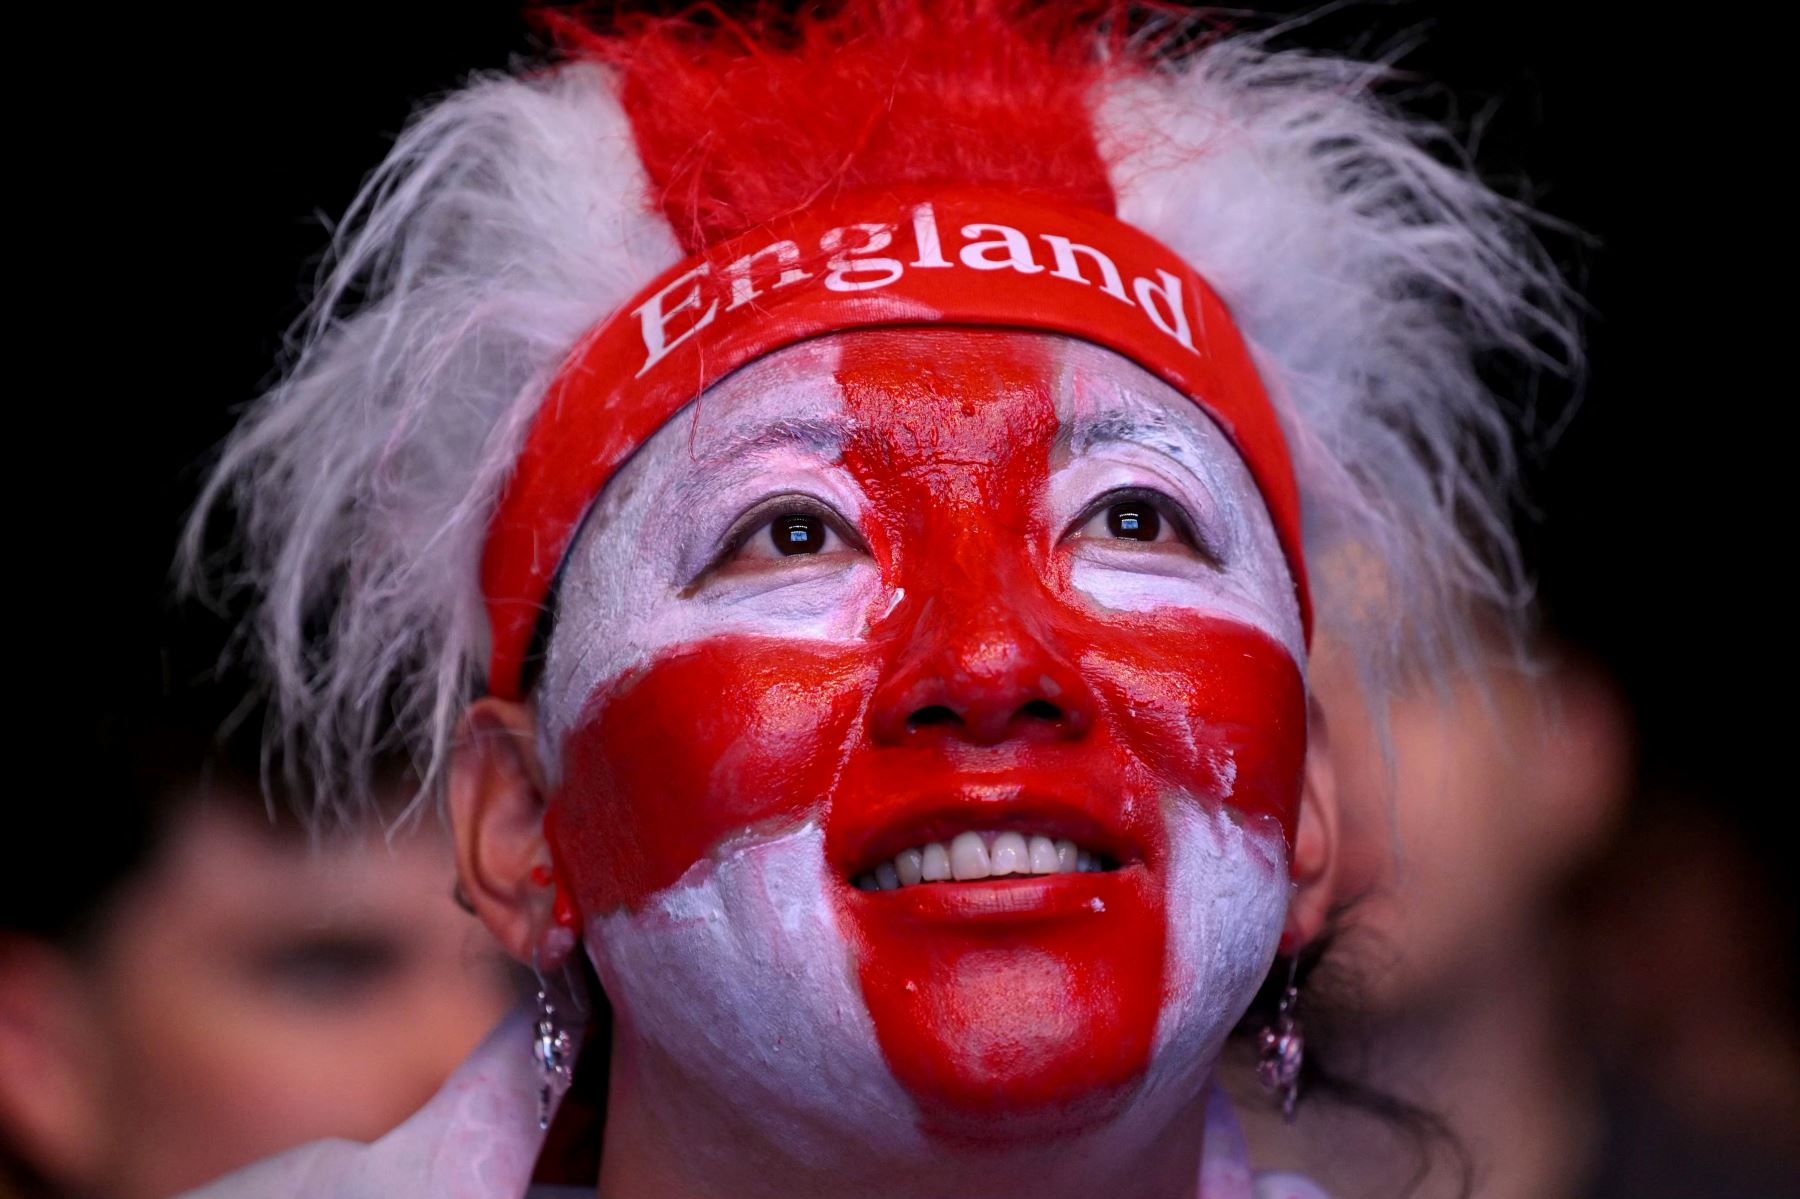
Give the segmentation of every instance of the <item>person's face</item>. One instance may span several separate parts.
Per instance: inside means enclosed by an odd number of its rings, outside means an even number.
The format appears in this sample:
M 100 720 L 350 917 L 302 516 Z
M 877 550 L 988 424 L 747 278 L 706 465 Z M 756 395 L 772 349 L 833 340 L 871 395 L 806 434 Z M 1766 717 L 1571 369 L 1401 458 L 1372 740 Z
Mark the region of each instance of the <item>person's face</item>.
M 620 1022 L 684 1077 L 754 1109 L 917 1110 L 926 1130 L 1003 1116 L 1096 1119 L 1136 1088 L 1192 1096 L 1199 1085 L 1151 1088 L 1146 1076 L 1204 1072 L 1268 966 L 1282 925 L 1306 740 L 1303 639 L 1293 586 L 1259 495 L 1231 445 L 1194 404 L 1125 360 L 1085 344 L 1043 335 L 939 329 L 845 334 L 795 347 L 737 372 L 654 437 L 604 492 L 566 565 L 537 708 L 553 780 L 551 842 Z
M 1383 1018 L 1405 1017 L 1491 989 L 1494 973 L 1544 966 L 1552 897 L 1605 835 L 1624 800 L 1630 753 L 1623 709 L 1615 689 L 1587 663 L 1542 651 L 1535 671 L 1522 670 L 1498 643 L 1483 649 L 1484 660 L 1439 679 L 1413 679 L 1386 700 L 1386 745 L 1343 645 L 1324 644 L 1315 651 L 1311 681 L 1329 722 L 1341 813 L 1340 883 L 1352 907 L 1334 958 L 1354 979 L 1364 1004 Z
M 272 833 L 236 811 L 197 808 L 177 823 L 155 865 L 121 894 L 83 976 L 82 1033 L 93 1115 L 73 1166 L 97 1193 L 121 1197 L 170 1195 L 281 1149 L 322 1137 L 375 1138 L 417 1109 L 500 1016 L 513 996 L 496 946 L 481 928 L 449 900 L 453 866 L 443 838 L 427 830 L 401 837 L 388 847 L 379 836 L 314 846 L 302 835 Z

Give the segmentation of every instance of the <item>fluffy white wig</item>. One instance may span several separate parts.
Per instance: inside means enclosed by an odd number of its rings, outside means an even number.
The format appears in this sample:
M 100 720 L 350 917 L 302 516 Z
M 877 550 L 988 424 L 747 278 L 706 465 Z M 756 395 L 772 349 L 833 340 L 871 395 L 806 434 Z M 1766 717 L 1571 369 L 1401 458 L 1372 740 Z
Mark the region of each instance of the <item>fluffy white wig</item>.
M 234 508 L 239 538 L 224 596 L 247 586 L 254 606 L 244 634 L 273 697 L 272 739 L 320 795 L 318 816 L 359 814 L 372 759 L 399 746 L 415 753 L 428 788 L 440 777 L 460 712 L 482 689 L 489 637 L 477 572 L 489 516 L 546 386 L 582 335 L 682 254 L 665 216 L 655 207 L 611 69 L 581 60 L 519 76 L 481 76 L 415 118 L 343 221 L 287 377 L 257 401 L 226 444 L 200 500 L 182 550 L 184 577 L 197 586 L 213 574 L 204 552 L 210 511 Z M 1285 424 L 1303 498 L 1307 554 L 1319 629 L 1359 655 L 1366 678 L 1380 679 L 1405 654 L 1441 660 L 1467 650 L 1462 626 L 1472 603 L 1512 609 L 1523 591 L 1508 525 L 1513 454 L 1506 400 L 1484 386 L 1477 364 L 1495 350 L 1532 365 L 1572 368 L 1579 353 L 1567 293 L 1520 207 L 1488 190 L 1459 160 L 1444 128 L 1404 114 L 1379 94 L 1382 68 L 1273 47 L 1255 36 L 1216 40 L 1175 61 L 1102 87 L 1095 130 L 1125 219 L 1185 255 L 1232 309 Z

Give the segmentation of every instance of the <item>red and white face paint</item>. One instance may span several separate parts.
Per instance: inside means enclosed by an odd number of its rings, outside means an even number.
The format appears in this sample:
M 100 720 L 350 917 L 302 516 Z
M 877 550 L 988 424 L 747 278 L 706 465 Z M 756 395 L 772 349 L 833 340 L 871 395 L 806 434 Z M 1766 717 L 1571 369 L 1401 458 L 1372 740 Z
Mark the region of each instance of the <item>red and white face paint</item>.
M 561 771 L 549 818 L 561 875 L 586 921 L 587 943 L 617 1010 L 626 1069 L 639 1052 L 805 1153 L 846 1132 L 907 1146 L 1001 1128 L 1094 1126 L 1132 1105 L 1147 1136 L 1191 1100 L 1272 957 L 1282 921 L 1305 743 L 1302 627 L 1293 585 L 1263 503 L 1232 446 L 1191 401 L 1111 352 L 1053 335 L 944 329 L 851 332 L 791 347 L 736 372 L 654 436 L 605 490 L 566 564 L 539 702 L 547 756 Z M 1006 831 L 1074 842 L 1108 869 L 866 890 L 854 885 L 911 849 Z M 796 536 L 817 552 L 782 554 L 775 535 Z

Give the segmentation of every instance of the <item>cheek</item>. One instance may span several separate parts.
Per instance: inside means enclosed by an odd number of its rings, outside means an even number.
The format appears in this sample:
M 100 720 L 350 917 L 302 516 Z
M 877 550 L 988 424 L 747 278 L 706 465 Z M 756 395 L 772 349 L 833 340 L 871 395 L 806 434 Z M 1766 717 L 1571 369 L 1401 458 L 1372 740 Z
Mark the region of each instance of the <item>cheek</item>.
M 1177 805 L 1169 812 L 1170 852 L 1164 882 L 1168 929 L 1165 1007 L 1159 1029 L 1155 1069 L 1178 1073 L 1215 1060 L 1224 1040 L 1254 996 L 1275 953 L 1286 911 L 1288 892 L 1284 850 L 1277 830 L 1239 824 L 1224 811 L 1208 812 L 1191 805 Z
M 1297 819 L 1305 764 L 1307 703 L 1303 678 L 1290 653 L 1263 632 L 1235 622 L 1164 609 L 1154 615 L 1116 617 L 1095 621 L 1081 662 L 1131 767 L 1161 784 L 1157 791 L 1194 796 L 1220 805 L 1255 825 L 1274 826 L 1291 847 Z
M 789 826 L 821 813 L 855 729 L 859 727 L 877 668 L 863 649 L 733 635 L 671 650 L 593 696 L 563 746 L 563 784 L 551 800 L 548 826 L 562 877 L 569 879 L 580 911 L 590 916 L 641 905 L 651 894 L 675 883 L 723 842 L 737 835 Z
M 849 1136 L 866 1146 L 881 1136 L 899 1139 L 888 1147 L 894 1160 L 917 1159 L 929 1149 L 912 1132 L 911 1105 L 884 1066 L 873 1029 L 860 997 L 834 906 L 827 898 L 840 884 L 826 869 L 821 828 L 810 823 L 797 830 L 747 842 L 702 877 L 650 897 L 641 908 L 597 916 L 588 923 L 588 948 L 618 1020 L 631 1027 L 619 1050 L 632 1055 L 644 1043 L 798 1160 L 831 1160 Z

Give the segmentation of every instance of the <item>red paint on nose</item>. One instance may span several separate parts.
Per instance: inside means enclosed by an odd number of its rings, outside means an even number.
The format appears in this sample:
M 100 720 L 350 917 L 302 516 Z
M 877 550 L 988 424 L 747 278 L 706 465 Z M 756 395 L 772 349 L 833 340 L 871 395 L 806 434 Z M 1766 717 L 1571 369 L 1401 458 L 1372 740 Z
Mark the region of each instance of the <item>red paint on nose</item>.
M 1082 648 L 1053 589 L 1067 580 L 1057 569 L 1035 505 L 1041 496 L 1057 422 L 1049 386 L 1048 340 L 968 332 L 951 353 L 920 359 L 902 338 L 853 338 L 838 377 L 859 431 L 844 456 L 884 526 L 879 542 L 889 577 L 904 598 L 874 632 L 888 665 L 871 703 L 870 730 L 879 745 L 941 736 L 977 745 L 1080 738 L 1094 721 L 1094 699 L 1075 664 Z
M 986 747 L 1013 741 L 1069 740 L 1086 735 L 1094 719 L 1094 698 L 1055 629 L 1035 609 L 1030 592 L 1042 589 L 1033 577 L 1006 579 L 1010 555 L 998 554 L 993 565 L 948 594 L 928 592 L 905 603 L 889 618 L 884 634 L 898 654 L 876 691 L 870 707 L 870 731 L 877 745 L 898 745 L 929 738 L 948 738 Z M 996 603 L 998 596 L 1014 597 L 1011 602 Z

